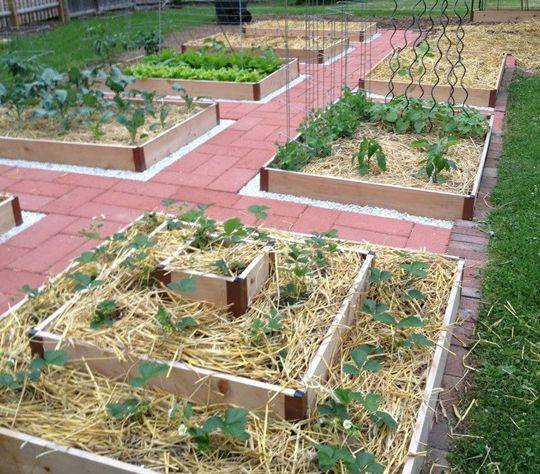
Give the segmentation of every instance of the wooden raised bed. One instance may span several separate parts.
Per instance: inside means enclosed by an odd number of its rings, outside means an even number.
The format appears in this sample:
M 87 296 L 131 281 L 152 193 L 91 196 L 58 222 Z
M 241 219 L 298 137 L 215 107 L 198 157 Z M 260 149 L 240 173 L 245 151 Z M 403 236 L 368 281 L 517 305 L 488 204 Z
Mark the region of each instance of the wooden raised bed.
M 348 50 L 349 46 L 349 40 L 345 38 L 346 39 L 337 39 L 336 43 L 325 48 L 314 50 L 308 50 L 301 48 L 291 48 L 287 49 L 283 48 L 275 48 L 273 49 L 276 55 L 282 58 L 297 58 L 300 62 L 315 63 L 321 64 Z M 234 47 L 233 46 L 232 51 L 236 52 L 241 50 L 250 55 L 264 55 L 264 49 L 258 49 Z M 200 46 L 188 44 L 183 44 L 180 51 L 184 52 L 190 49 L 195 50 L 199 50 L 204 48 L 204 46 Z
M 23 223 L 22 215 L 18 197 L 13 195 L 4 195 L 0 194 L 0 235 Z
M 287 79 L 291 82 L 299 77 L 299 65 L 297 59 L 293 59 L 286 65 L 282 65 L 278 70 L 267 76 L 258 82 L 243 82 L 196 80 L 170 79 L 157 78 L 137 79 L 129 88 L 149 90 L 154 90 L 162 94 L 170 96 L 178 96 L 179 92 L 172 87 L 175 85 L 182 86 L 188 94 L 198 97 L 204 96 L 215 99 L 238 100 L 250 100 L 259 101 L 274 92 L 287 85 Z
M 185 294 L 186 299 L 209 302 L 218 307 L 230 306 L 230 312 L 235 316 L 241 316 L 247 311 L 252 301 L 272 272 L 272 266 L 275 258 L 273 252 L 262 252 L 237 276 L 233 277 L 192 270 L 178 271 L 168 269 L 169 263 L 174 257 L 168 259 L 157 267 L 154 277 L 166 285 L 172 282 L 177 282 L 186 278 L 192 278 L 195 282 L 195 292 L 191 294 Z
M 171 127 L 140 145 L 105 144 L 39 139 L 6 137 L 0 135 L 0 153 L 4 158 L 102 168 L 107 169 L 116 169 L 142 172 L 208 131 L 219 124 L 219 111 L 218 104 L 203 102 L 195 102 L 203 109 L 193 115 Z M 174 104 L 176 101 L 167 101 Z
M 285 170 L 270 167 L 274 157 L 264 166 L 260 170 L 260 190 L 280 194 L 286 194 L 326 201 L 394 209 L 409 214 L 448 220 L 463 219 L 472 221 L 475 202 L 479 192 L 480 184 L 489 146 L 493 120 L 492 115 L 488 132 L 486 135 L 483 148 L 473 186 L 470 194 L 464 194 L 365 181 L 361 179 L 352 179 Z
M 508 54 L 505 54 L 500 65 L 495 88 L 490 89 L 478 87 L 466 87 L 465 90 L 458 86 L 454 87 L 453 96 L 456 103 L 463 103 L 466 99 L 466 104 L 479 107 L 495 107 L 496 100 L 502 79 Z M 439 85 L 435 86 L 427 83 L 420 85 L 417 81 L 409 86 L 409 82 L 397 80 L 397 74 L 392 83 L 394 88 L 393 93 L 394 96 L 404 95 L 406 90 L 409 97 L 422 97 L 426 99 L 431 99 L 432 95 L 438 101 L 447 102 L 450 96 L 451 88 L 449 85 Z M 359 80 L 359 89 L 367 90 L 372 93 L 385 96 L 390 92 L 390 87 L 389 80 L 370 79 L 369 74 Z M 377 63 L 372 69 L 372 71 L 381 64 L 389 60 L 393 53 L 391 52 Z
M 3 460 L 3 472 L 7 474 L 18 474 L 22 472 L 45 473 L 78 472 L 88 474 L 157 474 L 155 471 L 139 466 L 63 445 L 27 434 L 0 427 L 0 454 Z M 419 411 L 402 474 L 418 474 L 421 470 L 426 456 L 427 438 L 434 421 L 435 407 L 437 402 L 444 370 L 451 340 L 452 326 L 456 319 L 461 295 L 461 284 L 463 273 L 464 261 L 460 259 L 457 263 L 457 270 L 449 297 L 443 321 L 445 329 L 440 334 L 426 381 L 422 404 Z M 321 354 L 325 348 L 321 348 Z
M 347 32 L 343 31 L 337 25 L 335 30 L 315 28 L 316 36 L 325 37 L 331 37 L 335 36 L 340 37 L 345 36 L 352 42 L 362 42 L 377 33 L 377 24 L 374 22 L 363 23 L 347 22 Z M 260 26 L 256 22 L 248 25 L 243 28 L 244 35 L 252 37 L 255 36 L 285 36 L 284 22 L 276 21 L 276 27 L 266 27 Z M 292 28 L 288 27 L 288 35 L 292 37 L 302 37 L 306 35 L 306 28 Z
M 180 396 L 188 398 L 195 403 L 222 403 L 240 406 L 250 409 L 263 409 L 266 405 L 272 414 L 288 420 L 304 419 L 313 411 L 315 402 L 315 389 L 295 389 L 198 367 L 174 361 L 166 362 L 170 368 L 167 375 L 154 378 L 147 383 Z M 59 348 L 67 352 L 69 361 L 73 366 L 82 367 L 87 365 L 93 370 L 107 377 L 125 380 L 137 374 L 139 364 L 150 359 L 142 355 L 125 354 L 121 361 L 113 351 L 54 333 L 47 330 L 73 301 L 69 301 L 55 312 L 32 331 L 31 344 L 33 352 L 40 354 L 47 350 Z M 374 254 L 368 253 L 365 258 L 351 286 L 326 334 L 318 350 L 312 358 L 307 372 L 302 381 L 302 387 L 313 387 L 327 379 L 332 360 L 339 346 L 342 334 L 352 323 L 363 300 L 368 283 L 369 270 L 373 264 Z
M 480 23 L 499 22 L 504 22 L 525 21 L 533 19 L 540 19 L 540 9 L 523 10 L 513 9 L 489 9 L 487 10 L 475 10 L 471 11 L 471 21 Z

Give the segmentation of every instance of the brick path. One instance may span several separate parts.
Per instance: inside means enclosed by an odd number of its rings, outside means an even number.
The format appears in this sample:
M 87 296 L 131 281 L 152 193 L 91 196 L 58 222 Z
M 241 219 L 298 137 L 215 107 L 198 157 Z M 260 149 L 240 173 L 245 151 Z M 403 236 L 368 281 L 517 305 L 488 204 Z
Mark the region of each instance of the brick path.
M 82 228 L 87 228 L 94 217 L 103 216 L 102 238 L 137 218 L 143 211 L 160 208 L 163 198 L 173 198 L 190 203 L 214 204 L 207 210 L 210 217 L 221 220 L 235 216 L 241 217 L 245 223 L 256 224 L 256 218 L 245 210 L 252 204 L 264 204 L 270 207 L 269 217 L 261 223 L 269 227 L 303 232 L 322 231 L 337 228 L 341 237 L 361 241 L 457 255 L 467 259 L 459 314 L 464 325 L 456 328 L 443 382 L 448 391 L 441 397 L 447 412 L 451 412 L 465 370 L 462 360 L 472 339 L 480 301 L 478 270 L 484 266 L 487 237 L 476 222 L 456 221 L 452 230 L 423 225 L 407 221 L 316 207 L 302 204 L 242 196 L 238 191 L 258 173 L 259 168 L 276 152 L 274 142 L 283 140 L 286 134 L 283 94 L 265 104 L 245 103 L 220 103 L 222 119 L 234 119 L 235 123 L 146 182 L 0 165 L 0 189 L 19 195 L 22 210 L 46 213 L 43 219 L 0 246 L 0 313 L 23 296 L 19 291 L 23 285 L 38 286 L 50 275 L 58 273 L 75 257 L 85 250 L 97 244 L 78 234 Z M 504 92 L 497 102 L 494 133 L 480 190 L 486 201 L 475 208 L 475 219 L 480 221 L 487 215 L 489 194 L 495 183 L 506 97 Z M 429 439 L 431 455 L 440 465 L 448 448 L 448 424 L 438 417 Z M 294 129 L 303 119 L 305 81 L 291 89 L 291 122 Z M 372 60 L 377 61 L 390 51 L 388 31 L 372 43 Z M 362 59 L 356 50 L 349 58 L 348 85 L 355 87 Z

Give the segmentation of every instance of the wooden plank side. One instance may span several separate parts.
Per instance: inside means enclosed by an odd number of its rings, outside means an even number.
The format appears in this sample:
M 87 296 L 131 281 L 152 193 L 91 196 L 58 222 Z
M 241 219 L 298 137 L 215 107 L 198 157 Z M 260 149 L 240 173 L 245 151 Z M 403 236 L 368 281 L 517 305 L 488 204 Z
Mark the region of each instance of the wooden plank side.
M 217 104 L 204 104 L 204 109 L 189 117 L 185 120 L 166 130 L 161 134 L 142 145 L 144 152 L 146 167 L 150 167 L 176 151 L 183 146 L 204 134 L 219 124 L 219 120 L 216 112 Z
M 0 234 L 7 232 L 17 225 L 16 217 L 14 213 L 13 203 L 14 197 L 10 196 L 0 202 Z
M 186 92 L 197 97 L 209 97 L 214 99 L 237 100 L 259 100 L 286 85 L 286 71 L 287 65 L 284 64 L 275 72 L 267 76 L 257 83 L 251 82 L 242 82 L 199 80 L 167 79 L 155 78 L 139 79 L 129 86 L 130 89 L 138 89 L 155 90 L 163 94 L 170 96 L 179 96 L 178 91 L 173 88 L 173 85 L 179 85 L 185 88 Z M 299 74 L 297 59 L 293 59 L 288 63 L 289 71 L 289 80 L 291 81 L 297 78 Z M 260 97 L 256 97 L 256 86 L 261 89 Z M 123 64 L 135 63 L 138 58 Z
M 308 369 L 303 379 L 303 383 L 308 387 L 308 405 L 310 412 L 314 408 L 316 401 L 316 395 L 313 390 L 309 390 L 309 387 L 316 387 L 326 381 L 334 359 L 338 352 L 343 336 L 350 328 L 356 317 L 359 305 L 361 306 L 367 290 L 369 279 L 369 272 L 374 260 L 374 253 L 369 253 L 366 257 L 360 268 L 346 297 L 343 301 L 337 314 L 328 330 L 326 335 L 321 345 L 312 359 Z
M 288 70 L 288 78 L 291 83 L 299 77 L 299 64 L 298 59 L 294 58 L 287 65 L 282 67 L 259 82 L 260 94 L 260 99 L 262 99 L 273 92 L 279 89 L 287 84 L 287 68 Z
M 473 10 L 472 22 L 502 22 L 525 21 L 532 19 L 540 19 L 540 9 L 525 10 L 509 9 L 500 9 L 495 10 Z
M 356 42 L 362 42 L 366 37 L 368 38 L 377 31 L 377 25 L 373 22 L 367 23 L 360 26 L 353 22 L 346 22 L 347 31 L 345 31 L 345 22 L 341 25 L 336 23 L 336 29 L 316 29 L 316 36 L 325 37 L 347 38 L 351 41 Z M 244 26 L 244 34 L 248 37 L 273 36 L 284 36 L 284 27 L 278 26 L 271 28 L 260 27 L 255 24 Z M 289 37 L 304 37 L 306 34 L 306 30 L 301 28 L 288 28 L 288 33 Z
M 246 280 L 247 292 L 247 306 L 249 306 L 260 290 L 265 284 L 272 272 L 272 266 L 275 259 L 275 254 L 271 252 L 258 256 L 242 273 L 239 277 Z
M 402 474 L 416 474 L 420 472 L 425 459 L 429 432 L 432 426 L 437 402 L 451 341 L 452 331 L 452 325 L 455 321 L 459 306 L 461 293 L 461 283 L 463 274 L 464 260 L 458 260 L 457 269 L 443 320 L 444 329 L 440 334 L 429 371 L 422 401 L 410 444 L 408 454 Z
M 144 468 L 94 454 L 74 448 L 65 446 L 37 437 L 0 427 L 0 458 L 2 459 L 1 472 L 5 474 L 58 474 L 65 473 L 88 474 L 155 474 L 155 472 Z
M 193 403 L 204 404 L 222 403 L 242 406 L 251 410 L 263 409 L 267 405 L 272 413 L 279 417 L 285 417 L 285 401 L 287 397 L 294 396 L 295 390 L 283 388 L 279 386 L 189 365 L 184 363 L 172 361 L 157 361 L 171 366 L 169 374 L 151 379 L 146 386 L 154 386 L 179 396 L 189 398 Z M 138 365 L 146 361 L 153 360 L 142 355 L 138 356 L 128 353 L 124 353 L 124 359 L 120 360 L 113 352 L 104 348 L 95 346 L 70 338 L 64 339 L 60 336 L 45 331 L 36 331 L 34 338 L 41 338 L 44 350 L 60 349 L 66 351 L 69 365 L 83 369 L 87 365 L 94 371 L 104 376 L 124 383 L 134 376 L 138 376 Z
M 222 276 L 209 273 L 205 273 L 194 271 L 180 271 L 176 270 L 169 273 L 170 277 L 170 281 L 174 283 L 186 278 L 194 279 L 195 289 L 194 293 L 182 295 L 187 299 L 194 301 L 206 301 L 218 307 L 223 307 L 227 306 L 227 282 L 229 278 Z M 167 271 L 165 267 L 164 271 Z
M 282 194 L 289 194 L 322 200 L 326 200 L 348 204 L 366 205 L 378 207 L 394 209 L 411 214 L 442 219 L 462 219 L 465 195 L 456 194 L 384 184 L 296 172 L 287 171 L 270 168 L 263 168 L 264 173 L 267 174 L 268 186 L 267 191 Z
M 491 140 L 493 129 L 494 120 L 495 116 L 493 114 L 489 121 L 489 125 L 488 132 L 485 138 L 479 165 L 475 178 L 471 192 L 471 194 L 476 200 L 478 194 L 483 173 Z
M 468 87 L 465 90 L 458 87 L 454 88 L 453 97 L 457 104 L 465 102 L 468 105 L 483 107 L 494 107 L 497 93 L 500 87 L 508 54 L 504 54 L 498 70 L 496 85 L 494 88 Z M 450 98 L 451 89 L 449 85 L 442 85 L 424 84 L 414 83 L 410 85 L 406 82 L 400 81 L 393 81 L 393 92 L 394 96 L 403 95 L 409 86 L 407 94 L 413 97 L 421 97 L 426 99 L 431 99 L 432 93 L 436 100 L 445 102 Z M 388 80 L 383 80 L 371 79 L 368 72 L 367 77 L 359 79 L 359 88 L 364 89 L 374 94 L 386 96 L 390 90 L 390 85 Z M 386 61 L 394 53 L 390 53 L 375 64 L 371 69 L 371 71 L 375 70 L 380 64 Z
M 72 165 L 104 168 L 105 169 L 118 169 L 135 171 L 133 156 L 133 147 L 129 146 L 86 143 L 65 142 L 49 140 L 6 137 L 0 137 L 0 153 L 3 158 L 41 162 L 49 162 Z

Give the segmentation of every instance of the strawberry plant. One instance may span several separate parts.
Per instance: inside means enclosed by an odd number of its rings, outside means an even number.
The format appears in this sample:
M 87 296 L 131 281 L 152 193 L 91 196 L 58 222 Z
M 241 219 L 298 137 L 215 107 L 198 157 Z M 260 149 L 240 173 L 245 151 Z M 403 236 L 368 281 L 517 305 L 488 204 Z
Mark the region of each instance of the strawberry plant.
M 207 419 L 200 427 L 190 426 L 187 431 L 188 433 L 196 443 L 199 450 L 204 451 L 210 447 L 211 440 L 210 435 L 217 430 L 221 430 L 223 434 L 233 439 L 240 441 L 248 441 L 249 435 L 245 429 L 247 421 L 247 410 L 240 408 L 227 408 L 222 417 L 215 415 Z M 191 414 L 188 415 L 186 421 L 189 421 Z
M 256 317 L 253 321 L 249 332 L 249 336 L 253 341 L 258 342 L 262 337 L 266 337 L 271 335 L 279 331 L 283 328 L 283 325 L 280 313 L 276 309 L 272 309 L 270 313 L 266 315 L 265 319 Z
M 8 388 L 13 390 L 22 388 L 27 382 L 37 382 L 41 375 L 43 368 L 47 366 L 64 366 L 67 362 L 68 358 L 66 352 L 61 350 L 47 350 L 49 351 L 44 351 L 43 358 L 39 357 L 32 360 L 29 365 L 28 370 L 24 371 L 22 370 L 12 374 L 5 372 L 0 372 L 0 388 Z
M 342 369 L 344 373 L 352 375 L 359 376 L 363 371 L 374 372 L 378 372 L 382 367 L 381 361 L 374 358 L 368 358 L 371 356 L 377 356 L 383 354 L 380 349 L 370 345 L 365 344 L 351 351 L 351 356 L 352 362 L 344 364 Z
M 316 444 L 318 465 L 320 469 L 325 472 L 332 470 L 335 472 L 342 472 L 342 468 L 338 467 L 342 464 L 350 474 L 359 474 L 363 473 L 380 474 L 384 473 L 384 468 L 381 464 L 377 463 L 373 454 L 362 450 L 354 456 L 348 448 L 323 444 Z
M 122 420 L 127 420 L 133 418 L 139 420 L 150 411 L 150 406 L 148 402 L 137 398 L 131 398 L 117 403 L 110 403 L 106 405 L 107 410 L 109 414 L 113 419 Z
M 156 314 L 156 319 L 165 333 L 174 333 L 181 332 L 185 329 L 199 325 L 194 318 L 188 316 L 184 317 L 177 321 L 173 321 L 171 316 L 169 312 L 164 308 L 160 306 Z
M 108 326 L 112 326 L 113 322 L 113 317 L 116 313 L 117 309 L 116 302 L 113 300 L 103 300 L 97 305 L 90 323 L 90 329 L 100 329 Z
M 168 365 L 155 362 L 149 361 L 140 364 L 138 368 L 140 376 L 131 378 L 129 384 L 133 387 L 138 388 L 142 387 L 151 379 L 160 376 L 168 371 Z
M 391 274 L 389 271 L 381 270 L 375 267 L 371 267 L 370 269 L 369 282 L 378 285 L 382 284 L 391 280 Z

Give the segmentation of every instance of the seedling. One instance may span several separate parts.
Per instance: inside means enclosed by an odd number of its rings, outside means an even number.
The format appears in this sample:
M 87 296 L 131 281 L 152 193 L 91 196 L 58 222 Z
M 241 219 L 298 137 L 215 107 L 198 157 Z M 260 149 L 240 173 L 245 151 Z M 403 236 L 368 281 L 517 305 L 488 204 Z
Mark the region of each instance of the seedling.
M 106 405 L 109 414 L 112 418 L 120 420 L 126 420 L 131 418 L 140 419 L 149 412 L 150 406 L 148 402 L 144 400 L 140 400 L 136 398 L 131 398 L 118 403 L 110 403 Z
M 325 472 L 332 470 L 336 472 L 342 471 L 338 467 L 341 462 L 350 474 L 355 474 L 367 473 L 376 474 L 382 474 L 384 471 L 384 466 L 376 462 L 375 457 L 371 452 L 361 451 L 354 456 L 352 454 L 348 448 L 322 444 L 316 444 L 317 454 L 317 458 L 320 469 Z
M 30 298 L 34 298 L 40 294 L 40 290 L 37 288 L 33 288 L 28 285 L 29 284 L 24 284 L 20 290 Z
M 194 294 L 196 291 L 196 282 L 194 278 L 189 277 L 185 277 L 175 282 L 170 282 L 172 283 L 167 284 L 167 287 L 172 290 L 186 295 Z
M 356 161 L 358 173 L 362 176 L 366 175 L 370 171 L 371 165 L 371 158 L 375 156 L 378 168 L 382 171 L 386 171 L 386 157 L 379 142 L 375 139 L 364 137 L 361 142 L 357 156 L 352 159 L 353 165 Z
M 98 279 L 96 274 L 87 275 L 81 272 L 77 272 L 69 275 L 69 276 L 75 283 L 74 290 L 78 292 L 98 286 L 104 282 L 102 280 Z M 89 260 L 91 254 L 94 258 L 94 254 L 92 254 L 89 251 L 83 259 L 83 260 Z
M 144 386 L 149 380 L 167 372 L 169 367 L 165 364 L 149 361 L 147 362 L 141 363 L 138 367 L 140 375 L 139 377 L 135 377 L 130 380 L 129 383 L 132 387 L 139 388 Z
M 258 219 L 266 219 L 268 216 L 267 212 L 270 208 L 268 206 L 264 205 L 250 205 L 247 210 L 251 213 Z
M 435 183 L 440 183 L 444 182 L 444 178 L 440 174 L 445 171 L 449 171 L 457 169 L 457 166 L 455 162 L 446 158 L 445 155 L 450 147 L 458 143 L 458 141 L 453 137 L 444 137 L 430 143 L 427 139 L 416 140 L 411 143 L 411 146 L 427 152 L 428 158 L 419 162 L 423 165 L 418 172 L 427 174 L 428 179 Z
M 377 269 L 379 268 L 372 267 L 370 270 L 369 282 L 378 285 L 382 284 L 391 280 L 391 273 L 388 271 Z
M 216 416 L 212 416 L 205 421 L 201 427 L 192 426 L 188 428 L 188 433 L 196 443 L 199 450 L 202 451 L 209 449 L 211 440 L 210 436 L 213 432 L 219 429 L 226 435 L 234 439 L 241 441 L 248 441 L 249 435 L 245 429 L 248 411 L 242 408 L 228 408 L 225 412 L 223 417 Z
M 68 357 L 66 352 L 61 350 L 49 350 L 44 352 L 43 358 L 35 358 L 30 363 L 27 371 L 17 371 L 14 375 L 6 372 L 0 372 L 0 388 L 8 388 L 13 390 L 22 388 L 28 381 L 33 382 L 37 382 L 41 376 L 42 370 L 45 366 L 64 366 L 67 362 Z
M 90 328 L 95 330 L 103 328 L 103 327 L 112 326 L 113 322 L 113 317 L 117 310 L 116 302 L 113 300 L 104 300 L 99 303 L 95 310 L 94 315 L 90 323 Z
M 181 332 L 185 329 L 199 325 L 194 318 L 188 316 L 184 317 L 177 321 L 173 323 L 170 313 L 164 308 L 161 305 L 158 309 L 156 316 L 156 319 L 162 328 L 165 333 L 174 333 Z
M 252 340 L 257 341 L 262 337 L 266 337 L 272 334 L 281 330 L 283 326 L 280 313 L 276 309 L 272 309 L 270 313 L 266 315 L 265 319 L 259 318 L 255 318 L 252 323 L 249 335 Z
M 351 351 L 351 356 L 352 362 L 343 365 L 343 372 L 352 375 L 359 376 L 363 371 L 374 372 L 378 372 L 382 367 L 381 361 L 373 358 L 369 359 L 370 356 L 376 356 L 382 353 L 380 349 L 370 345 L 365 344 Z
M 424 262 L 418 261 L 414 261 L 410 263 L 401 264 L 400 267 L 407 273 L 415 277 L 420 278 L 428 278 L 428 272 L 427 270 L 428 264 Z

